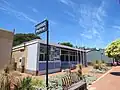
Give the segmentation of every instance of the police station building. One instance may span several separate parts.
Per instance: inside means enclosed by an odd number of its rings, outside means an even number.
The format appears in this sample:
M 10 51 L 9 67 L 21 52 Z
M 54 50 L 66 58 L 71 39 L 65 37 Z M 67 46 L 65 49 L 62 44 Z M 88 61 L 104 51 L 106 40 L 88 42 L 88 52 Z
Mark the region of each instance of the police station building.
M 39 71 L 40 74 L 44 74 L 46 71 L 46 56 L 47 58 L 46 49 L 47 49 L 46 46 L 46 42 L 39 39 L 34 39 L 36 40 L 29 41 L 14 47 L 13 46 L 12 55 L 12 61 L 17 63 L 17 68 L 21 68 L 23 64 L 25 68 L 26 73 L 27 72 L 34 72 Z M 76 64 L 80 64 L 85 65 L 87 64 L 86 51 L 81 49 L 74 48 L 66 46 L 63 45 L 50 43 L 49 46 L 49 58 L 48 65 L 49 71 L 48 71 L 49 73 L 56 72 L 60 71 L 62 69 L 71 68 L 75 67 Z

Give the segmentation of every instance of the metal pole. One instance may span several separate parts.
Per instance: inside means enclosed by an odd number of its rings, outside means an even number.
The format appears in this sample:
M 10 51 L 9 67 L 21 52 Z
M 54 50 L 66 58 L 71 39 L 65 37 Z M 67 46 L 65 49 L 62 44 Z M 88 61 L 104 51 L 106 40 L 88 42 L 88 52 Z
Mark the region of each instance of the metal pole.
M 81 37 L 81 62 L 83 66 L 83 46 L 82 48 L 83 44 L 82 39 Z
M 48 67 L 49 55 L 49 35 L 48 24 L 48 20 L 46 20 L 46 24 L 47 34 L 47 54 L 46 67 L 46 84 L 47 90 L 48 90 Z
M 85 67 L 85 63 L 84 52 L 84 45 L 83 47 L 83 64 Z
M 81 56 L 82 66 L 83 64 L 83 48 L 82 46 Z
M 78 50 L 77 45 L 77 41 L 76 39 L 76 44 L 77 52 L 77 56 L 76 61 L 78 65 L 79 63 L 79 62 L 78 59 L 79 61 L 78 54 Z
M 68 65 L 69 69 L 71 68 L 70 63 L 70 54 L 68 50 L 69 57 L 67 58 L 69 59 L 68 61 L 69 63 L 69 67 Z
M 79 60 L 78 55 L 79 57 L 78 53 L 78 49 L 77 51 L 77 64 L 79 64 Z
M 101 62 L 102 60 L 102 48 L 100 51 L 101 57 Z
M 85 67 L 87 67 L 87 61 L 86 50 L 84 46 L 84 55 Z
M 101 62 L 102 60 L 102 52 L 101 54 Z

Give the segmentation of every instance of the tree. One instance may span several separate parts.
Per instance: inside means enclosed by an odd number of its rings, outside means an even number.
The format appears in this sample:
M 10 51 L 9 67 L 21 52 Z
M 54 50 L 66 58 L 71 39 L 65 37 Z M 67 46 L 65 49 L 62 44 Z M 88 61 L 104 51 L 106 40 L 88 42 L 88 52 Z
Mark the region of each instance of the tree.
M 13 47 L 14 46 L 21 44 L 21 43 L 29 41 L 35 39 L 40 39 L 40 37 L 32 33 L 25 34 L 21 33 L 18 33 L 14 35 Z
M 69 42 L 64 42 L 59 44 L 63 45 L 68 46 L 70 47 L 73 47 L 73 45 Z
M 109 44 L 105 50 L 105 53 L 108 57 L 118 59 L 116 58 L 120 58 L 120 39 L 118 39 L 114 41 L 110 44 Z

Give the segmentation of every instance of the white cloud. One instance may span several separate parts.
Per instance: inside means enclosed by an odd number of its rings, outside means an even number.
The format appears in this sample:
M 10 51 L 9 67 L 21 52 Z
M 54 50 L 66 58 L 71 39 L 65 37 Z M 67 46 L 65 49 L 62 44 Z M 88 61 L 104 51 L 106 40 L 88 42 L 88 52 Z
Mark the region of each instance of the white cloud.
M 36 23 L 37 21 L 31 18 L 26 14 L 20 11 L 18 11 L 14 8 L 11 7 L 9 3 L 10 2 L 6 2 L 5 0 L 1 0 L 7 3 L 2 4 L 0 4 L 0 10 L 1 10 L 6 13 L 13 16 L 14 15 L 17 19 L 21 20 L 25 20 L 29 21 L 33 23 Z
M 69 5 L 69 4 L 68 0 L 60 0 L 60 2 L 64 4 Z
M 106 3 L 105 1 L 101 1 L 101 4 L 98 6 L 96 6 L 91 3 L 82 4 L 78 4 L 74 2 L 71 0 L 58 0 L 62 3 L 68 6 L 72 9 L 70 13 L 65 11 L 63 11 L 74 19 L 72 19 L 74 23 L 75 20 L 82 28 L 82 33 L 80 34 L 84 39 L 94 41 L 94 42 L 97 47 L 98 45 L 100 46 L 101 45 L 102 46 L 104 42 L 103 39 L 102 35 L 103 33 L 104 31 L 105 33 L 104 26 L 105 22 L 104 21 L 105 17 L 107 17 L 107 14 L 105 9 Z
M 96 46 L 101 43 L 102 46 L 103 43 L 102 34 L 104 31 L 104 17 L 108 16 L 106 14 L 105 8 L 104 10 L 105 6 L 105 2 L 103 1 L 99 7 L 96 7 L 84 4 L 81 5 L 78 11 L 79 11 L 79 15 L 81 16 L 77 17 L 80 19 L 78 21 L 80 26 L 83 28 L 83 32 L 81 36 L 85 37 L 83 38 L 94 40 L 94 43 L 98 44 Z
M 73 18 L 75 18 L 75 15 L 73 13 L 66 11 L 63 12 Z
M 33 12 L 38 13 L 39 12 L 36 8 L 32 8 L 32 10 Z
M 6 9 L 1 7 L 0 6 L 0 10 L 6 11 Z
M 59 2 L 60 2 L 74 9 L 74 7 L 78 4 L 75 3 L 71 0 L 59 0 Z
M 9 6 L 12 6 L 9 2 L 5 0 L 1 0 L 3 3 Z
M 81 36 L 87 38 L 88 39 L 92 39 L 92 36 L 87 34 L 81 34 Z
M 68 6 L 73 4 L 74 3 L 70 0 L 60 0 L 61 3 L 68 5 Z
M 120 26 L 112 26 L 113 28 L 118 29 L 120 30 Z
M 37 23 L 37 21 L 31 18 L 26 14 L 22 12 L 18 12 L 20 17 L 22 17 L 27 20 L 28 20 L 33 23 Z

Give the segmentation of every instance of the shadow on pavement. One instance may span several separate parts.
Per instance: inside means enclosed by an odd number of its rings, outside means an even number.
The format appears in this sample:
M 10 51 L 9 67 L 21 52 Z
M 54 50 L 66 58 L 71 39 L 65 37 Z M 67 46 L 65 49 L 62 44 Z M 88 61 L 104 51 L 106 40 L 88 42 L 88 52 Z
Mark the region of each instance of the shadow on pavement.
M 120 72 L 111 72 L 109 73 L 116 76 L 120 76 Z

